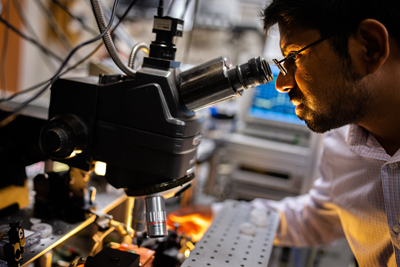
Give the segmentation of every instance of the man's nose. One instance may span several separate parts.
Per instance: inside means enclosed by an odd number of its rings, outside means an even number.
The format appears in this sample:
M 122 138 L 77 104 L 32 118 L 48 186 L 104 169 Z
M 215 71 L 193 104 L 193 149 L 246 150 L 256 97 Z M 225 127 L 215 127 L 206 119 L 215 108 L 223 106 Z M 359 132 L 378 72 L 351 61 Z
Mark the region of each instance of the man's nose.
M 289 72 L 285 75 L 284 75 L 280 72 L 277 77 L 275 85 L 277 90 L 280 92 L 284 93 L 288 93 L 294 86 L 295 88 L 295 83 L 294 75 Z

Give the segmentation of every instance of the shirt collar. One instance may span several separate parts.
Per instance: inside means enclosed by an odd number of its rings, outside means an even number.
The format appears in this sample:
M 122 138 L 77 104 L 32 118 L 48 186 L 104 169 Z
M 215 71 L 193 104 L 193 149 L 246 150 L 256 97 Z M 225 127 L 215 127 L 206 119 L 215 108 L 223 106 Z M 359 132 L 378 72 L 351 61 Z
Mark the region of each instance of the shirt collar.
M 370 133 L 363 128 L 362 127 L 355 124 L 351 124 L 350 126 L 349 124 L 348 132 L 347 136 L 346 141 L 349 147 L 354 147 L 360 145 L 365 145 L 367 142 L 369 134 Z
M 392 157 L 389 156 L 380 144 L 375 138 L 375 137 L 362 127 L 352 123 L 349 127 L 348 134 L 346 140 L 350 150 L 355 153 L 365 156 L 369 157 L 388 161 L 390 160 L 394 160 L 394 158 L 399 158 L 400 154 L 398 153 Z

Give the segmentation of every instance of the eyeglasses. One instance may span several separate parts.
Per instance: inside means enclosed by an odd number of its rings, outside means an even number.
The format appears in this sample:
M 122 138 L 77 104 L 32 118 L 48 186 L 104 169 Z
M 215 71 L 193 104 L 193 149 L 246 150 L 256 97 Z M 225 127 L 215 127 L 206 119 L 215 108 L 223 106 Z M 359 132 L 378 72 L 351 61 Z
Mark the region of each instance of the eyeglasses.
M 282 63 L 285 61 L 294 57 L 303 51 L 317 44 L 321 43 L 321 42 L 330 38 L 337 33 L 334 33 L 327 36 L 323 37 L 312 43 L 308 45 L 294 53 L 286 57 L 279 61 L 276 59 L 274 59 L 272 60 L 280 70 L 283 75 L 286 76 L 287 74 L 287 70 L 283 65 Z

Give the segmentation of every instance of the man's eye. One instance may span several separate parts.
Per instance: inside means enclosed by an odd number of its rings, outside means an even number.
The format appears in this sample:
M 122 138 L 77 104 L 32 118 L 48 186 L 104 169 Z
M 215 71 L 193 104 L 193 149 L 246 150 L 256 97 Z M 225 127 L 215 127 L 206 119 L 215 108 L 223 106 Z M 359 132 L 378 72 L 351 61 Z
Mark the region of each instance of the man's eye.
M 290 53 L 288 57 L 292 57 L 291 58 L 294 62 L 297 58 L 298 59 L 299 54 L 293 53 L 291 53 L 291 55 Z

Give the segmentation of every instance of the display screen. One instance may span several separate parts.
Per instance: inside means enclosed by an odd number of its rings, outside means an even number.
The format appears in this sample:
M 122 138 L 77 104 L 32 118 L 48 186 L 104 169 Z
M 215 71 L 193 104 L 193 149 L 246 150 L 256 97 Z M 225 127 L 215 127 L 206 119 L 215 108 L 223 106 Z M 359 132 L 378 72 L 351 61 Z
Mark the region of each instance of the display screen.
M 287 93 L 282 93 L 278 92 L 275 88 L 275 80 L 279 73 L 279 68 L 271 64 L 271 69 L 274 76 L 274 80 L 269 83 L 262 85 L 256 87 L 254 93 L 250 107 L 247 114 L 251 117 L 267 120 L 279 121 L 280 122 L 296 124 L 305 125 L 304 121 L 302 121 L 296 116 L 295 111 L 295 106 L 290 102 L 289 97 Z

